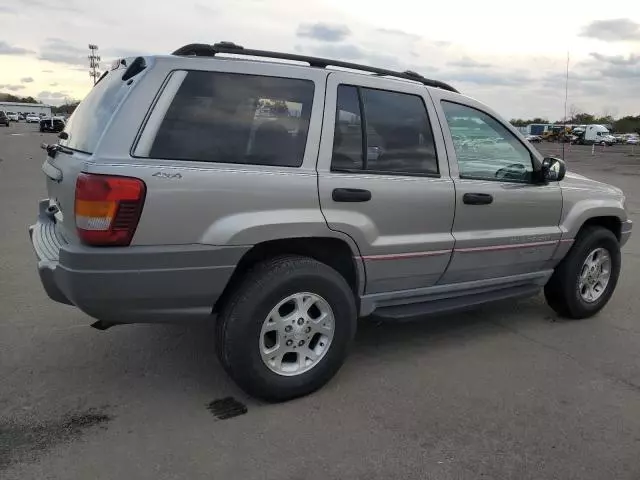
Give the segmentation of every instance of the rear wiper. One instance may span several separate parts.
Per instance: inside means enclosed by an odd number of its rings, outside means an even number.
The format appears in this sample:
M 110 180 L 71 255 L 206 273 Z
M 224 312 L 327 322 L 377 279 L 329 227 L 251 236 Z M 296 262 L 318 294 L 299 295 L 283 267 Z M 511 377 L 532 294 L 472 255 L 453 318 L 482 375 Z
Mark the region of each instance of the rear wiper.
M 56 158 L 55 157 L 58 151 L 66 154 L 73 155 L 73 150 L 67 148 L 59 144 L 50 144 L 42 143 L 41 148 L 47 151 L 47 155 L 52 158 Z

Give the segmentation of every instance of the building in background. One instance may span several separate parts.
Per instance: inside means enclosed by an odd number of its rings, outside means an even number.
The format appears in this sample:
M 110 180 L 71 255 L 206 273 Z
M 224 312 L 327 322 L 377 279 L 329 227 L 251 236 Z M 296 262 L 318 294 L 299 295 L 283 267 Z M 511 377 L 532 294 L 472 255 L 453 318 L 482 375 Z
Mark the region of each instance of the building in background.
M 51 116 L 51 106 L 37 103 L 4 102 L 0 102 L 0 110 L 16 113 L 25 114 L 23 115 L 34 113 L 32 114 Z

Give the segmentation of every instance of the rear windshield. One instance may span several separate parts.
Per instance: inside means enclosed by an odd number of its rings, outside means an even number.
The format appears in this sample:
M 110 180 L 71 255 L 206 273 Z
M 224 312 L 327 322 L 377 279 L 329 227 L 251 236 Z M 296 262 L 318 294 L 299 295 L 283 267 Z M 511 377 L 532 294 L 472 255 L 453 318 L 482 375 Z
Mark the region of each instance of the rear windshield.
M 92 153 L 114 112 L 129 90 L 126 82 L 122 81 L 122 70 L 116 70 L 109 73 L 96 84 L 91 91 L 74 111 L 67 123 L 65 130 L 69 138 L 58 143 L 69 148 L 88 153 Z

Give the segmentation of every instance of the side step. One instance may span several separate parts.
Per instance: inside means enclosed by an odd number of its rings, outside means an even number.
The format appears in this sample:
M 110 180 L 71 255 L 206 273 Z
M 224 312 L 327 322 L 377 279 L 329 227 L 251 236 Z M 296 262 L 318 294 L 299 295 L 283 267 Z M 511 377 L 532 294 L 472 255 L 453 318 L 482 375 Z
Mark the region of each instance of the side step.
M 512 298 L 525 297 L 536 295 L 540 290 L 540 285 L 528 284 L 479 293 L 410 304 L 380 307 L 375 310 L 374 316 L 381 319 L 399 321 L 408 321 L 424 315 L 430 315 L 470 308 L 486 303 Z

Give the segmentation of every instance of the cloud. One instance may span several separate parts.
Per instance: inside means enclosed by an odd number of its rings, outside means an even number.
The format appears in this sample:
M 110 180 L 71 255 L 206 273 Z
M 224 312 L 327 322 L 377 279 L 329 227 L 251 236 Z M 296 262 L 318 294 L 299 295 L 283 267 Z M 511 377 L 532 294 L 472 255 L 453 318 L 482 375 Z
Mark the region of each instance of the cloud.
M 394 69 L 400 68 L 398 57 L 386 54 L 381 54 L 373 51 L 367 50 L 353 44 L 321 44 L 319 45 L 296 46 L 297 51 L 310 53 L 317 56 L 330 58 L 335 60 L 350 61 L 358 63 L 365 63 L 369 65 L 381 68 Z M 407 69 L 406 65 L 403 69 Z
M 20 0 L 20 7 L 34 7 L 40 10 L 48 10 L 78 12 L 82 11 L 81 6 L 80 8 L 79 3 L 74 0 L 67 0 L 55 2 L 51 2 L 46 0 Z
M 319 22 L 318 23 L 308 24 L 303 24 L 299 25 L 296 34 L 299 37 L 304 37 L 327 42 L 339 42 L 347 38 L 351 33 L 350 29 L 345 25 L 337 24 L 331 24 Z
M 9 7 L 3 6 L 0 5 L 0 14 L 13 14 L 17 13 L 15 10 Z
M 581 31 L 580 36 L 597 39 L 608 42 L 625 41 L 636 41 L 640 40 L 640 24 L 637 23 L 627 18 L 618 18 L 620 19 L 602 20 L 596 20 L 585 26 Z
M 459 60 L 448 62 L 447 65 L 456 67 L 465 68 L 489 68 L 493 66 L 488 63 L 482 63 L 475 60 L 469 57 L 465 56 Z
M 39 93 L 38 92 L 37 99 L 45 104 L 54 105 L 59 105 L 63 103 L 69 97 L 68 92 L 64 91 L 50 91 L 46 90 Z
M 50 83 L 49 86 L 54 87 L 58 86 L 59 84 L 56 82 L 52 82 L 54 83 Z
M 20 79 L 21 83 L 31 83 L 35 80 L 31 77 L 24 77 Z
M 67 93 L 64 91 L 42 91 L 36 96 L 39 98 L 50 98 L 59 99 L 63 98 L 67 96 Z
M 64 40 L 57 38 L 47 38 L 42 46 L 41 44 L 39 59 L 51 62 L 73 65 L 88 65 L 87 54 L 88 56 L 88 50 L 69 43 Z
M 34 52 L 28 49 L 11 45 L 4 41 L 0 41 L 0 55 L 24 55 L 34 53 Z
M 609 64 L 622 66 L 629 65 L 635 65 L 640 63 L 640 55 L 631 54 L 627 57 L 620 55 L 610 56 L 601 54 L 596 52 L 589 53 L 595 59 L 601 62 L 609 63 Z
M 196 12 L 200 15 L 208 15 L 217 14 L 216 9 L 213 8 L 207 5 L 200 3 L 195 3 L 193 7 Z
M 403 37 L 412 40 L 418 40 L 421 38 L 419 35 L 403 31 L 399 29 L 385 28 L 375 28 L 375 32 L 391 36 Z
M 533 79 L 525 74 L 514 72 L 509 73 L 504 71 L 495 72 L 477 71 L 470 72 L 466 71 L 459 71 L 455 72 L 442 73 L 442 80 L 449 82 L 456 82 L 472 84 L 483 86 L 522 86 L 531 83 Z
M 640 80 L 640 66 L 636 66 L 610 65 L 600 71 L 604 77 L 614 78 L 619 79 L 633 79 Z
M 366 51 L 356 45 L 348 44 L 339 44 L 337 45 L 331 44 L 325 45 L 315 45 L 303 47 L 300 47 L 300 51 L 308 50 L 315 55 L 332 58 L 338 60 L 350 61 L 363 59 L 366 55 Z
M 17 91 L 21 90 L 25 88 L 25 86 L 21 85 L 1 84 L 0 85 L 0 89 L 5 89 L 11 91 Z
M 52 70 L 44 69 L 46 70 L 42 70 L 42 73 L 53 73 L 53 70 Z
M 134 50 L 126 48 L 106 48 L 103 50 L 99 50 L 102 54 L 103 58 L 108 57 L 112 57 L 115 59 L 119 59 L 129 57 L 134 57 L 150 53 L 148 52 L 142 52 L 139 50 Z

